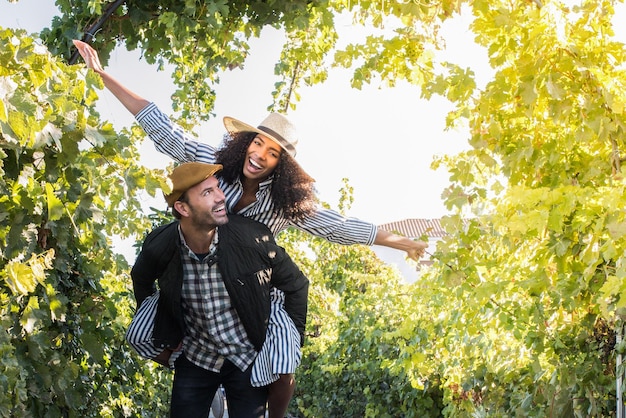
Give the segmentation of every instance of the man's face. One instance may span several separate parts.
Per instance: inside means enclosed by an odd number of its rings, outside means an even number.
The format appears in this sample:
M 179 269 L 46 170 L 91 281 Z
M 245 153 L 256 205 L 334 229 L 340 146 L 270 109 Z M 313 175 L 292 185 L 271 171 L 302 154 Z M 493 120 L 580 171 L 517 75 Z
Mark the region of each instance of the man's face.
M 200 183 L 187 190 L 185 201 L 175 203 L 182 205 L 177 209 L 183 217 L 188 218 L 195 227 L 205 229 L 212 229 L 218 226 L 226 224 L 228 220 L 225 203 L 225 198 L 224 194 L 218 185 L 217 177 L 211 176 Z

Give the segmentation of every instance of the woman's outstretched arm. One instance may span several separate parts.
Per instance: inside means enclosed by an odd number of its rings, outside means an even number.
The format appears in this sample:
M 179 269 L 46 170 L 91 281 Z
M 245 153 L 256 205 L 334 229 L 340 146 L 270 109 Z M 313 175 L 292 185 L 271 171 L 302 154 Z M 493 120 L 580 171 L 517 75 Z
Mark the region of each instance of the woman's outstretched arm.
M 408 257 L 416 261 L 423 257 L 425 250 L 428 246 L 428 244 L 422 241 L 417 241 L 379 229 L 378 230 L 374 242 L 375 245 L 379 245 L 405 251 Z
M 127 88 L 105 71 L 100 63 L 97 52 L 87 43 L 77 40 L 72 41 L 85 61 L 86 66 L 101 76 L 105 86 L 134 116 L 151 102 L 138 95 Z

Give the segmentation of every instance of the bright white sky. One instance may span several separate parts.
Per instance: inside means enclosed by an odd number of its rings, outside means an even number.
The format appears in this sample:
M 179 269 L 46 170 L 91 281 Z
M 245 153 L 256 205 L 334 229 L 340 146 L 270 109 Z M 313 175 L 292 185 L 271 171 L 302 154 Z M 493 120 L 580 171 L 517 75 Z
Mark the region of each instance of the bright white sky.
M 444 170 L 432 171 L 430 165 L 435 155 L 454 154 L 466 147 L 467 132 L 444 132 L 445 116 L 451 105 L 438 97 L 428 102 L 419 98 L 419 91 L 416 87 L 401 83 L 395 88 L 374 86 L 361 91 L 349 88 L 349 71 L 333 70 L 326 84 L 303 89 L 297 109 L 287 114 L 297 125 L 300 136 L 297 160 L 316 180 L 321 199 L 336 207 L 342 178 L 347 178 L 354 189 L 355 201 L 349 214 L 377 224 L 411 218 L 437 218 L 447 213 L 440 198 L 441 193 L 448 184 L 448 175 Z M 255 126 L 267 115 L 274 83 L 273 66 L 278 59 L 282 38 L 278 31 L 266 30 L 260 40 L 255 41 L 245 69 L 224 74 L 219 85 L 215 113 L 218 117 L 195 130 L 202 141 L 217 145 L 225 132 L 220 120 L 226 115 L 235 117 Z M 171 110 L 170 96 L 174 89 L 168 71 L 158 72 L 139 59 L 139 54 L 118 48 L 112 55 L 107 70 L 136 92 L 154 102 L 167 112 Z M 479 85 L 485 85 L 490 75 L 486 65 L 486 53 L 472 42 L 473 37 L 467 28 L 472 16 L 466 13 L 446 27 L 443 34 L 451 61 L 474 68 Z M 37 32 L 48 25 L 57 11 L 53 0 L 20 0 L 15 3 L 0 0 L 0 26 L 25 29 L 29 33 Z M 133 119 L 111 95 L 103 92 L 99 108 L 102 117 L 114 123 L 117 128 L 130 125 Z M 148 141 L 141 150 L 144 165 L 162 168 L 170 161 L 155 151 Z M 347 20 L 345 25 L 340 25 L 340 36 L 345 42 L 356 33 Z M 625 22 L 626 8 L 621 3 L 617 22 Z M 626 30 L 617 24 L 618 38 L 626 42 Z

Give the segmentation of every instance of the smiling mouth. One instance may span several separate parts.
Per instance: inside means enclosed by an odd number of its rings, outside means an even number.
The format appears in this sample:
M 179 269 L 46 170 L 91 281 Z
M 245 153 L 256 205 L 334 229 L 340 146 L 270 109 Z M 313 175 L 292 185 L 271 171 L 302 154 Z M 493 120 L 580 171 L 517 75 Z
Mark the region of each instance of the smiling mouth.
M 264 167 L 261 166 L 257 163 L 251 159 L 249 159 L 249 163 L 252 167 L 256 169 L 260 170 Z
M 226 206 L 222 205 L 218 207 L 213 210 L 214 213 L 225 211 L 225 207 Z

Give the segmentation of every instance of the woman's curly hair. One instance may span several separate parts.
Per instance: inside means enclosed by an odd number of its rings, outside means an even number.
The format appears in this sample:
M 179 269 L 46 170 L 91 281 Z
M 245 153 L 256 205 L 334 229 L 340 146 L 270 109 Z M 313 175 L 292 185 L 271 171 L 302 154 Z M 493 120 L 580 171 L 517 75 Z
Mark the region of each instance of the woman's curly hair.
M 283 212 L 288 219 L 294 221 L 301 221 L 308 217 L 315 211 L 317 200 L 314 184 L 315 180 L 306 173 L 288 153 L 283 150 L 281 154 L 277 165 L 273 172 L 273 179 L 270 193 L 276 213 Z M 253 132 L 240 132 L 225 137 L 223 146 L 216 153 L 216 163 L 223 165 L 223 169 L 217 174 L 228 183 L 234 183 L 242 174 L 248 148 L 252 141 L 257 135 Z

